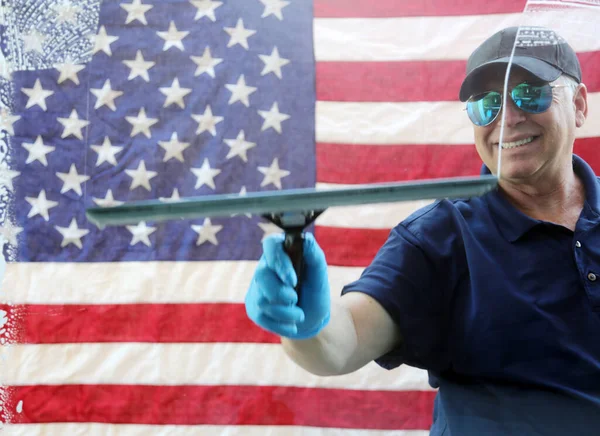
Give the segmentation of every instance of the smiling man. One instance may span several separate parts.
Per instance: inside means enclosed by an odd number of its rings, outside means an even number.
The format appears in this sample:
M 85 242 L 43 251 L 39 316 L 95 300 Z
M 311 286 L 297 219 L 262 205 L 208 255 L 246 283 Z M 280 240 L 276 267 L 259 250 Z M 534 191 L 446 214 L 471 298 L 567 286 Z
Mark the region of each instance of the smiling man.
M 506 196 L 519 209 L 531 217 L 558 223 L 574 231 L 585 198 L 584 187 L 574 171 L 572 160 L 575 130 L 584 124 L 588 112 L 586 87 L 581 83 L 581 70 L 576 54 L 566 42 L 553 31 L 536 28 L 519 28 L 513 27 L 495 34 L 481 45 L 470 58 L 467 67 L 468 72 L 460 91 L 461 101 L 467 101 L 467 111 L 473 123 L 477 150 L 484 163 L 494 174 L 499 174 L 497 168 L 501 130 L 501 108 L 504 110 L 504 134 L 502 146 L 501 185 Z M 506 66 L 518 31 L 520 39 L 515 50 L 512 69 L 508 83 L 508 102 L 502 102 Z
M 293 287 L 297 281 L 294 270 L 282 247 L 282 235 L 265 239 L 264 252 L 246 297 L 247 314 L 256 324 L 281 336 L 284 351 L 305 370 L 323 376 L 350 373 L 373 361 L 390 370 L 404 364 L 428 370 L 431 387 L 437 388 L 431 436 L 569 435 L 590 436 L 599 434 L 600 422 L 600 182 L 590 166 L 572 152 L 576 130 L 587 121 L 587 93 L 575 51 L 552 30 L 508 28 L 491 36 L 470 56 L 460 94 L 474 127 L 475 146 L 483 162 L 482 173 L 500 173 L 499 189 L 476 199 L 441 200 L 417 211 L 393 228 L 383 246 L 358 280 L 345 286 L 340 297 L 331 299 L 325 256 L 312 235 L 307 235 L 304 250 L 305 274 L 299 301 Z M 504 76 L 516 37 L 518 42 L 504 100 Z M 502 132 L 501 172 L 497 167 Z

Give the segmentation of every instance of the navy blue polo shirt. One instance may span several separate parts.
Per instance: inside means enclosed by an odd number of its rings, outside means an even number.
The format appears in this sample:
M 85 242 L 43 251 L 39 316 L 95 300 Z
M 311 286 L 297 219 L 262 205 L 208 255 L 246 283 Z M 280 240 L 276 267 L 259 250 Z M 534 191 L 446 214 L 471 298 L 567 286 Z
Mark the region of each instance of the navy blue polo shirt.
M 441 200 L 419 210 L 392 229 L 388 239 L 358 280 L 344 287 L 342 293 L 361 291 L 377 299 L 396 321 L 404 340 L 401 346 L 375 361 L 388 370 L 404 364 L 428 370 L 430 385 L 437 389 L 431 435 L 457 436 L 484 435 L 579 435 L 600 435 L 600 182 L 587 163 L 575 155 L 572 163 L 586 190 L 586 201 L 574 232 L 562 226 L 529 218 L 514 207 L 497 191 L 476 198 L 457 200 Z

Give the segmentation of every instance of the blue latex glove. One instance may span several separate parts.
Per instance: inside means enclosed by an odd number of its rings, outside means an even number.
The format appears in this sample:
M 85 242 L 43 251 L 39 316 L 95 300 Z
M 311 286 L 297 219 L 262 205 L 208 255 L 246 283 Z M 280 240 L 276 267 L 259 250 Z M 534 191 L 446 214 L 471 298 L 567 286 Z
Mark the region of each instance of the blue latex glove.
M 325 255 L 312 234 L 306 232 L 303 247 L 305 269 L 300 297 L 300 302 L 294 287 L 298 281 L 292 263 L 283 246 L 284 234 L 271 235 L 263 240 L 263 252 L 245 299 L 246 312 L 250 319 L 264 329 L 281 336 L 296 339 L 305 339 L 315 336 L 328 323 L 330 316 L 330 292 Z

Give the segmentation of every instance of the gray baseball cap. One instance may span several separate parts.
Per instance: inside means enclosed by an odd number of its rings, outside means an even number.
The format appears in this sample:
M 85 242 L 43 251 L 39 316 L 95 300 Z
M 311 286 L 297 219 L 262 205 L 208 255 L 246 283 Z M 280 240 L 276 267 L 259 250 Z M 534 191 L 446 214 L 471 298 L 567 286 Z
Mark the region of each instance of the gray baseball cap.
M 567 74 L 573 78 L 579 83 L 582 75 L 579 60 L 573 48 L 559 35 L 553 30 L 541 27 L 510 27 L 497 32 L 485 41 L 472 53 L 467 62 L 467 74 L 461 86 L 459 96 L 460 100 L 464 102 L 475 93 L 482 91 L 479 87 L 483 73 L 493 65 L 503 64 L 507 66 L 516 40 L 517 44 L 513 58 L 513 65 L 524 69 L 542 81 L 549 82 L 556 80 L 562 73 Z

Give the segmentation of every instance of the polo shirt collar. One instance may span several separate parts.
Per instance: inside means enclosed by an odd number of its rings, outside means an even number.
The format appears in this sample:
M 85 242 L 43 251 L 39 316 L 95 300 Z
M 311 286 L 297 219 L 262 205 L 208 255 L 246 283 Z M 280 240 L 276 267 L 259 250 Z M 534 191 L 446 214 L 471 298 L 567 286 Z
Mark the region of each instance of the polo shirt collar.
M 484 196 L 489 208 L 501 234 L 510 242 L 514 242 L 535 226 L 543 221 L 531 218 L 520 211 L 511 204 L 497 189 Z M 591 167 L 582 159 L 578 155 L 573 155 L 573 167 L 576 174 L 580 177 L 583 182 L 586 194 L 586 199 L 582 214 L 586 214 L 589 210 L 596 219 L 600 218 L 600 209 L 599 182 Z M 481 171 L 481 175 L 489 175 L 491 173 L 487 167 L 483 165 Z

